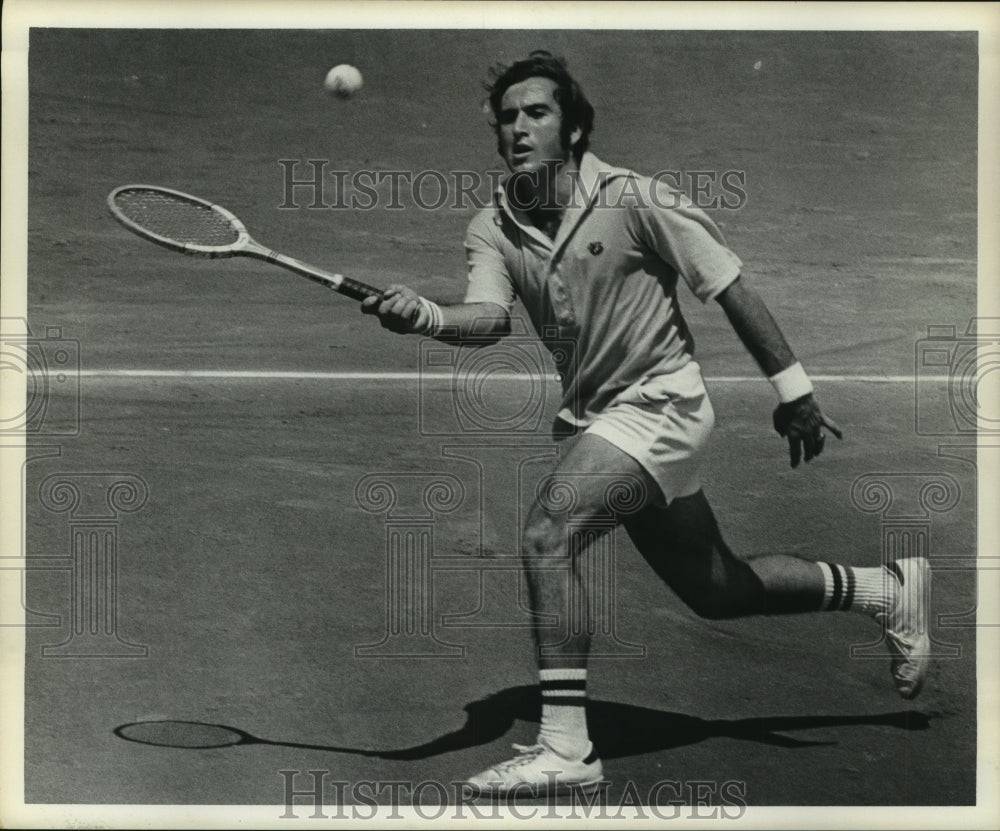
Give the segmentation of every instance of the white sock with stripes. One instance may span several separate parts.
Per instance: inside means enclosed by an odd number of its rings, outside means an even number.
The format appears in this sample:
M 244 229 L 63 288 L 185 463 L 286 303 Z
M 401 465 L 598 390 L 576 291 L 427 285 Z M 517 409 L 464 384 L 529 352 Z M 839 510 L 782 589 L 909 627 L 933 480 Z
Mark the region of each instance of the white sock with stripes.
M 833 563 L 819 562 L 824 578 L 825 589 L 821 611 L 856 611 L 872 616 L 888 613 L 894 605 L 898 590 L 898 580 L 884 567 L 857 568 Z
M 542 698 L 542 711 L 539 738 L 556 753 L 568 759 L 579 759 L 587 755 L 590 749 L 586 720 L 586 669 L 542 669 L 539 674 Z

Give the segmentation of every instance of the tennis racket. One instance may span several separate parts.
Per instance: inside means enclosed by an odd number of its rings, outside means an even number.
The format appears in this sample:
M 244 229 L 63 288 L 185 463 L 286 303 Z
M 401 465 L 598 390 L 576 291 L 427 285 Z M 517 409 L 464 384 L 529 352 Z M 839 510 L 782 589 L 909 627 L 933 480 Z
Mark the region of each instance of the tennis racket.
M 156 186 L 129 184 L 114 189 L 107 197 L 107 204 L 113 217 L 129 230 L 143 238 L 175 251 L 190 255 L 212 258 L 247 256 L 275 264 L 337 292 L 357 300 L 383 294 L 380 290 L 337 274 L 328 272 L 264 247 L 251 238 L 244 225 L 234 214 L 222 207 L 183 192 Z

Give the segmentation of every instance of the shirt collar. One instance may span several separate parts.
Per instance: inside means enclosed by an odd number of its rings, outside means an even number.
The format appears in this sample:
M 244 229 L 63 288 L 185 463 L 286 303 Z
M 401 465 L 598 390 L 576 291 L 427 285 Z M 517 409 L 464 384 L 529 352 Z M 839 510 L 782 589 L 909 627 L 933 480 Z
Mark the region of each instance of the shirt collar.
M 614 178 L 630 175 L 631 171 L 609 165 L 588 151 L 583 154 L 577 174 L 574 180 L 575 191 L 571 203 L 571 207 L 583 208 L 593 200 L 601 187 L 607 182 Z M 506 189 L 511 174 L 507 174 L 499 183 L 495 192 L 499 204 L 509 213 L 514 213 L 507 200 Z
M 512 219 L 528 233 L 554 249 L 559 249 L 581 220 L 606 184 L 614 178 L 631 175 L 627 169 L 614 167 L 602 161 L 589 151 L 583 154 L 578 171 L 573 180 L 573 192 L 554 241 L 550 240 L 540 231 L 532 225 L 525 212 L 512 208 L 507 198 L 506 186 L 510 176 L 500 182 L 496 191 L 497 205 Z
M 582 157 L 578 174 L 575 180 L 576 190 L 569 209 L 584 210 L 593 202 L 600 190 L 612 179 L 624 176 L 630 175 L 630 171 L 609 165 L 598 158 L 593 153 L 587 152 Z

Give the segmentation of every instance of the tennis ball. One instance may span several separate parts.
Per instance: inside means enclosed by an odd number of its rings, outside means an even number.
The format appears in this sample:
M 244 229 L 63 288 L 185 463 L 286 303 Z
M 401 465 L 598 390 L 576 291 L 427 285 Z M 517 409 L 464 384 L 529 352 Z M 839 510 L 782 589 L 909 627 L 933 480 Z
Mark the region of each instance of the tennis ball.
M 341 64 L 334 67 L 327 73 L 324 84 L 325 89 L 332 94 L 342 98 L 349 98 L 360 90 L 363 84 L 363 79 L 359 70 L 350 64 Z

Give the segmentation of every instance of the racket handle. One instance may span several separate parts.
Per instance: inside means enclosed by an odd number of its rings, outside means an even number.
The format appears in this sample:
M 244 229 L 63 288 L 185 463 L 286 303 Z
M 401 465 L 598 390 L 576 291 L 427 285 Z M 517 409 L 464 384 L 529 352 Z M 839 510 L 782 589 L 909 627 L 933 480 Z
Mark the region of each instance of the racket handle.
M 361 301 L 372 296 L 380 296 L 382 292 L 366 284 L 344 277 L 341 281 L 339 287 L 334 288 L 335 291 L 356 300 Z

